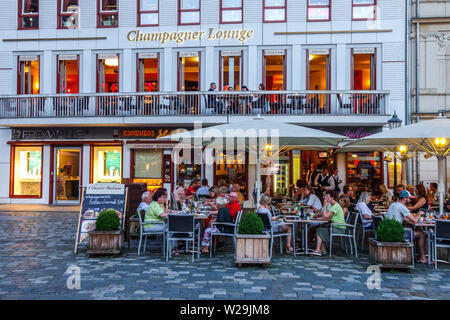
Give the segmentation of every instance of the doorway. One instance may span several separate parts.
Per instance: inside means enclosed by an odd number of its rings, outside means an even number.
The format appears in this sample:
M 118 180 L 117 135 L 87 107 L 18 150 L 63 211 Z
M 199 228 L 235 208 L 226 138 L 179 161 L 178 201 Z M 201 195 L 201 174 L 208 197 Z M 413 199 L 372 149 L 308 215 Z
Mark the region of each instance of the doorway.
M 307 51 L 307 90 L 320 91 L 330 90 L 330 49 L 312 49 Z M 318 113 L 322 114 L 326 113 L 330 113 L 330 102 L 329 95 L 320 93 L 316 93 L 314 94 L 310 94 L 308 98 L 308 107 L 310 108 L 309 113 Z
M 54 172 L 55 181 L 54 179 L 54 204 L 79 204 L 80 200 L 80 187 L 81 165 L 81 147 L 55 147 Z

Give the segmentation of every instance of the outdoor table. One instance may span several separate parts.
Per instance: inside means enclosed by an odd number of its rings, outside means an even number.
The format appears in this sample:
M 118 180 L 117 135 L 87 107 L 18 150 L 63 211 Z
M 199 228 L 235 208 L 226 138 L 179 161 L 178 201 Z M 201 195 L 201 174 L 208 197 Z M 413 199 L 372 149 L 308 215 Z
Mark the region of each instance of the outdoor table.
M 435 227 L 435 222 L 433 221 L 431 222 L 426 220 L 422 222 L 419 222 L 413 225 L 413 229 L 420 228 L 426 229 L 424 230 L 427 234 L 427 244 L 428 256 L 428 264 L 431 264 L 431 260 L 434 253 L 432 249 L 431 248 L 431 241 L 432 231 Z M 436 259 L 436 256 L 432 258 Z
M 298 216 L 289 216 L 284 218 L 284 221 L 290 223 L 301 223 L 303 228 L 302 237 L 302 249 L 296 253 L 305 255 L 309 255 L 310 248 L 309 250 L 308 246 L 308 228 L 310 223 L 313 223 L 324 224 L 330 221 L 329 220 L 323 219 L 307 219 L 301 218 Z M 294 246 L 294 250 L 296 250 L 295 247 L 295 243 Z

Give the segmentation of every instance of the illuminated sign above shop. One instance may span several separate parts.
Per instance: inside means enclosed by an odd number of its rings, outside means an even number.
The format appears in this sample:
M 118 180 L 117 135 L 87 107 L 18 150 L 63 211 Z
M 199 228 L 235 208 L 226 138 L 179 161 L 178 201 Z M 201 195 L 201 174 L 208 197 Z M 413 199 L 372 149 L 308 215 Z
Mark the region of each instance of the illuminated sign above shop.
M 235 39 L 241 42 L 245 42 L 247 40 L 252 38 L 254 34 L 254 29 L 232 30 L 219 30 L 215 31 L 214 28 L 209 28 L 208 32 L 202 31 L 191 31 L 169 32 L 154 32 L 144 33 L 139 29 L 128 32 L 127 37 L 128 41 L 134 42 L 149 41 L 159 41 L 162 45 L 169 41 L 173 41 L 181 45 L 184 41 L 193 40 L 200 40 L 207 36 L 206 40 L 218 40 Z

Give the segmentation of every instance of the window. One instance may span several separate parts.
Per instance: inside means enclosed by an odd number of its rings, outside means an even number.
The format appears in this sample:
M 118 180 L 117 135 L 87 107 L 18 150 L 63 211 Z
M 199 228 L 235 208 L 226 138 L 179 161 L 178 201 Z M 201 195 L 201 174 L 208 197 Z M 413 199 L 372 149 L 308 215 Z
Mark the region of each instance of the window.
M 185 25 L 200 24 L 200 0 L 178 0 L 178 9 L 179 7 L 178 16 L 178 24 L 181 25 Z
M 98 16 L 97 26 L 100 28 L 117 27 L 118 25 L 118 0 L 98 0 L 97 6 Z
M 97 65 L 97 93 L 114 93 L 119 91 L 119 56 L 116 54 L 98 54 Z
M 374 20 L 376 16 L 376 0 L 353 0 L 352 3 L 352 19 L 355 20 Z
M 93 146 L 91 150 L 92 160 L 92 174 L 91 179 L 92 183 L 121 183 L 121 146 Z
M 58 0 L 58 28 L 67 29 L 74 29 L 78 28 L 78 21 L 79 3 L 78 5 L 79 0 Z
M 19 14 L 18 21 L 19 25 L 18 26 L 19 29 L 39 29 L 39 0 L 19 0 Z
M 12 166 L 11 189 L 11 197 L 41 197 L 42 181 L 42 146 L 17 146 L 12 148 L 11 162 Z
M 221 12 L 220 10 L 221 18 L 221 23 L 242 23 L 243 21 L 243 0 L 221 0 L 220 4 L 221 6 Z
M 20 56 L 18 59 L 18 75 L 17 94 L 40 94 L 40 63 L 39 56 Z
M 132 182 L 135 183 L 145 182 L 147 185 L 149 190 L 153 191 L 158 188 L 162 187 L 162 166 L 163 156 L 162 149 L 143 149 L 139 150 L 133 150 L 134 161 L 133 165 L 131 169 L 132 175 Z
M 159 53 L 141 53 L 137 55 L 137 91 L 140 92 L 157 92 L 159 89 Z
M 64 93 L 75 94 L 79 93 L 79 55 L 59 55 L 57 61 L 58 59 L 57 70 L 57 93 Z
M 155 26 L 159 25 L 159 0 L 137 0 L 138 4 L 138 26 Z
M 330 19 L 330 0 L 308 0 L 307 19 L 309 21 L 329 21 Z
M 219 90 L 227 91 L 230 86 L 236 91 L 240 91 L 242 89 L 243 75 L 242 61 L 243 51 L 220 51 L 220 81 Z
M 262 0 L 264 1 L 263 12 L 263 21 L 266 22 L 285 22 L 286 20 L 286 0 Z

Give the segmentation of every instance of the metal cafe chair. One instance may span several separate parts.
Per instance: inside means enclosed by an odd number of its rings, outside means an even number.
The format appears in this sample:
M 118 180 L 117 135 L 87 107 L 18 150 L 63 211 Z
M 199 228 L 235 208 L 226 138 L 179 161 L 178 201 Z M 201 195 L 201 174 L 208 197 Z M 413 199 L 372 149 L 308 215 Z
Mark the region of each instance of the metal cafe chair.
M 270 219 L 268 214 L 266 213 L 257 212 L 258 216 L 262 219 L 264 227 L 264 231 L 269 232 L 270 234 L 270 258 L 272 258 L 273 245 L 275 237 L 280 239 L 280 252 L 282 255 L 283 251 L 282 238 L 283 236 L 287 236 L 292 234 L 292 241 L 294 245 L 295 243 L 295 232 L 294 223 L 289 223 L 285 222 L 281 223 L 278 223 L 274 225 Z M 281 227 L 285 225 L 291 225 L 292 227 L 292 232 L 287 232 L 279 231 L 275 230 L 275 227 Z M 296 251 L 294 247 L 293 255 L 294 259 L 296 256 Z
M 361 250 L 365 249 L 364 248 L 365 233 L 371 233 L 375 232 L 374 226 L 373 225 L 368 227 L 365 226 L 365 222 L 366 223 L 370 222 L 370 220 L 366 220 L 361 212 L 357 209 L 356 210 L 358 211 L 358 215 L 361 225 L 362 233 L 362 237 Z
M 350 212 L 352 213 L 348 213 L 351 215 L 348 221 L 348 223 L 332 223 L 330 227 L 330 242 L 329 255 L 331 258 L 332 252 L 333 237 L 348 238 L 349 241 L 351 254 L 353 255 L 353 245 L 354 247 L 355 253 L 355 257 L 358 258 L 357 250 L 356 237 L 356 229 L 358 218 L 358 214 L 354 212 Z M 335 226 L 345 226 L 346 230 L 344 234 L 341 234 L 333 233 L 333 230 Z
M 141 210 L 141 212 L 138 211 L 139 223 L 139 236 L 138 255 L 140 255 L 140 250 L 143 237 L 145 238 L 143 252 L 145 253 L 146 248 L 147 236 L 150 235 L 162 235 L 163 237 L 163 241 L 162 252 L 164 257 L 165 251 L 165 244 L 166 230 L 162 231 L 145 231 L 144 229 L 142 216 L 145 214 L 145 210 Z M 153 222 L 152 220 L 152 224 L 165 224 L 163 221 L 159 222 Z
M 169 241 L 185 241 L 187 244 L 192 241 L 192 262 L 194 262 L 195 246 L 195 239 L 197 235 L 197 258 L 200 259 L 200 232 L 199 225 L 195 223 L 195 214 L 168 214 L 168 225 L 166 241 L 166 262 L 168 262 L 169 255 L 171 257 L 171 252 L 169 244 Z
M 378 216 L 373 214 L 372 219 L 374 226 L 375 232 L 374 230 L 375 234 L 375 239 L 377 235 L 377 230 L 379 223 L 385 218 L 382 215 Z
M 215 249 L 215 244 L 214 237 L 222 236 L 227 237 L 232 237 L 233 239 L 233 245 L 235 249 L 236 247 L 236 236 L 238 228 L 239 223 L 243 213 L 243 209 L 237 213 L 236 219 L 234 223 L 216 222 L 211 224 L 211 227 L 216 226 L 232 227 L 233 229 L 233 233 L 220 232 L 216 232 L 212 231 L 210 235 L 210 241 L 211 245 L 210 252 L 210 258 L 212 258 L 213 252 L 216 248 Z
M 435 230 L 433 246 L 434 246 L 434 253 L 435 269 L 437 270 L 438 269 L 437 262 L 438 264 L 437 253 L 437 248 L 445 248 L 450 249 L 450 221 L 446 220 L 435 220 Z

